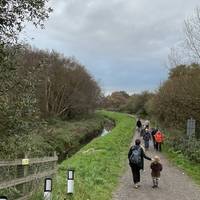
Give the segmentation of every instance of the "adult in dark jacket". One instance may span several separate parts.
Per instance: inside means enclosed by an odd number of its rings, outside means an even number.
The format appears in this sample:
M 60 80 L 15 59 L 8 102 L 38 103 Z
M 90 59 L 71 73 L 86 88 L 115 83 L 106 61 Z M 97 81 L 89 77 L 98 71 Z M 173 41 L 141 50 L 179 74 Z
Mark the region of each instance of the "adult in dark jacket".
M 136 124 L 138 128 L 141 128 L 142 126 L 141 120 L 139 119 L 138 119 Z
M 143 137 L 145 148 L 145 150 L 148 150 L 149 148 L 149 142 L 151 139 L 151 135 L 149 129 L 145 129 L 145 131 Z
M 140 119 L 138 119 L 136 124 L 138 132 L 140 133 L 142 128 L 142 124 Z
M 140 146 L 141 142 L 139 139 L 136 139 L 135 141 L 135 145 L 133 145 L 130 149 L 128 154 L 129 164 L 131 168 L 133 177 L 133 180 L 135 188 L 138 188 L 139 187 L 138 183 L 140 182 L 140 170 L 143 169 L 144 169 L 144 158 L 148 160 L 153 160 L 150 157 L 146 156 L 142 147 Z M 131 156 L 133 155 L 133 151 L 136 150 L 138 150 L 140 159 L 140 162 L 136 164 L 131 161 Z

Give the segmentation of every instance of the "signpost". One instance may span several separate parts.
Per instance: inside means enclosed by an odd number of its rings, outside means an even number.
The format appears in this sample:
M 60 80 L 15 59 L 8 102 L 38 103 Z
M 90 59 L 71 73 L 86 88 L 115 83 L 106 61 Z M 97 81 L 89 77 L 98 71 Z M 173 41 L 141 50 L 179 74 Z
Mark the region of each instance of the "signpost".
M 195 129 L 196 121 L 192 118 L 191 118 L 187 120 L 187 136 L 192 137 L 190 136 L 195 135 Z

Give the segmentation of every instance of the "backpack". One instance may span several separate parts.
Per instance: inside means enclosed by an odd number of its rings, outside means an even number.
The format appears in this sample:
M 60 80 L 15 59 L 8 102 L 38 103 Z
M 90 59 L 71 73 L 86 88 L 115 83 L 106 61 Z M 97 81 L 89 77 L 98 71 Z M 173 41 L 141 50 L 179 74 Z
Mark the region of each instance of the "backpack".
M 143 139 L 146 141 L 150 140 L 150 133 L 149 132 L 145 132 L 143 136 Z
M 134 147 L 132 150 L 132 151 L 131 155 L 129 159 L 130 163 L 138 165 L 142 164 L 141 163 L 141 147 L 137 148 Z
M 160 143 L 163 142 L 164 138 L 163 134 L 159 131 L 155 134 L 154 138 L 155 137 L 156 142 Z

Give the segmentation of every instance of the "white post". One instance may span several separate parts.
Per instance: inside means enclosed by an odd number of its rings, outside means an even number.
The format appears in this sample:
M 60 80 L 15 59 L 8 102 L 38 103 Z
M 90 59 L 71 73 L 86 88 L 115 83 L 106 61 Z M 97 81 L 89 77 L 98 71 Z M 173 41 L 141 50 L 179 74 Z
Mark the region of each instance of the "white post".
M 45 178 L 44 191 L 44 200 L 51 200 L 52 185 L 52 179 L 50 178 Z
M 44 192 L 44 200 L 51 200 L 51 192 Z
M 67 194 L 73 194 L 74 192 L 74 170 L 72 169 L 68 169 L 67 174 Z

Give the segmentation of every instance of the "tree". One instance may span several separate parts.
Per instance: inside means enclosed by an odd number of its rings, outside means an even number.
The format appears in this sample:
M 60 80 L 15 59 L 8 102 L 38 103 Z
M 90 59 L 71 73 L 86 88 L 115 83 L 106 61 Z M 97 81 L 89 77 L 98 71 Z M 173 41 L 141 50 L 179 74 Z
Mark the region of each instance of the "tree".
M 197 120 L 199 125 L 200 119 L 200 111 L 199 107 L 200 97 L 200 66 L 197 64 L 192 64 L 190 65 L 184 65 L 176 66 L 175 68 L 171 69 L 169 73 L 169 77 L 167 81 L 163 83 L 155 97 L 153 102 L 154 106 L 154 113 L 156 117 L 160 122 L 166 126 L 176 128 L 185 129 L 186 124 L 186 120 L 191 117 Z
M 193 56 L 193 62 L 198 61 L 200 60 L 200 9 L 198 8 L 196 8 L 194 15 L 186 20 L 185 21 L 185 26 L 186 42 L 189 48 L 190 51 L 191 49 Z
M 12 58 L 15 52 L 15 48 L 16 49 L 20 47 L 16 44 L 18 35 L 24 27 L 26 22 L 32 22 L 35 26 L 39 26 L 43 27 L 44 26 L 43 22 L 49 17 L 49 13 L 53 10 L 45 5 L 49 0 L 36 0 L 38 1 L 30 0 L 17 1 L 15 0 L 1 0 L 0 3 L 0 68 L 1 80 L 4 84 L 0 84 L 0 95 L 4 94 L 7 91 L 11 88 L 15 87 L 15 84 L 12 84 L 15 77 L 15 63 L 12 62 L 12 59 L 9 60 L 8 58 Z M 12 50 L 10 50 L 12 46 Z
M 116 91 L 111 94 L 112 95 L 107 96 L 104 100 L 104 107 L 109 108 L 107 109 L 122 111 L 124 106 L 125 106 L 128 101 L 129 97 L 129 95 L 124 91 Z
M 21 32 L 25 25 L 25 22 L 29 21 L 33 23 L 36 27 L 37 26 L 39 25 L 43 27 L 43 22 L 49 17 L 49 13 L 53 10 L 51 8 L 47 7 L 46 6 L 46 2 L 47 4 L 48 0 L 22 0 L 18 1 L 14 0 L 1 0 L 0 3 L 0 40 L 2 44 L 9 43 L 10 43 L 16 40 L 17 38 L 18 33 Z
M 20 47 L 20 45 L 17 45 L 17 39 L 18 35 L 24 27 L 26 22 L 32 22 L 36 26 L 43 26 L 43 22 L 47 19 L 49 14 L 53 10 L 45 5 L 49 0 L 19 0 L 21 1 L 13 0 L 1 0 L 0 3 L 0 125 L 0 133 L 6 135 L 10 133 L 14 133 L 16 134 L 20 133 L 29 132 L 31 126 L 36 123 L 29 123 L 30 119 L 25 119 L 24 115 L 26 116 L 35 113 L 29 110 L 35 110 L 34 103 L 35 105 L 35 100 L 34 85 L 31 85 L 32 81 L 32 77 L 30 73 L 22 79 L 20 73 L 19 66 L 17 66 L 16 53 Z
M 126 106 L 130 113 L 134 113 L 143 117 L 146 117 L 148 115 L 147 108 L 147 102 L 152 98 L 153 94 L 153 93 L 146 91 L 143 92 L 139 94 L 135 94 L 130 97 L 128 102 Z
M 41 116 L 45 118 L 50 116 L 54 116 L 66 118 L 71 117 L 75 115 L 83 113 L 87 113 L 94 110 L 96 107 L 97 102 L 100 95 L 100 88 L 96 82 L 87 71 L 84 66 L 79 63 L 76 59 L 72 58 L 67 58 L 60 54 L 54 51 L 50 52 L 36 49 L 33 49 L 29 47 L 24 47 L 17 55 L 18 68 L 17 70 L 22 80 L 30 80 L 23 84 L 27 87 L 27 83 L 31 82 L 32 90 L 30 87 L 28 91 L 35 95 L 36 102 L 35 104 L 35 108 L 39 107 Z M 26 92 L 22 90 L 24 94 Z
M 183 41 L 181 41 L 172 48 L 170 53 L 168 57 L 170 67 L 172 67 L 180 65 L 187 65 L 193 63 L 200 63 L 200 8 L 196 8 L 196 9 L 193 15 L 185 20 L 184 27 L 184 31 L 185 37 Z

